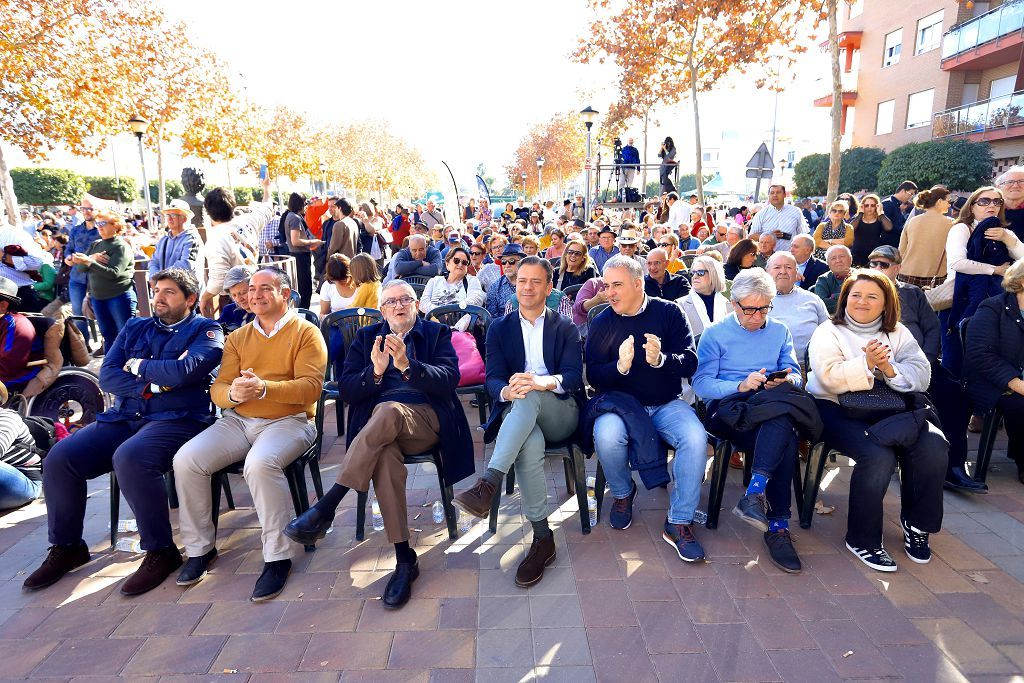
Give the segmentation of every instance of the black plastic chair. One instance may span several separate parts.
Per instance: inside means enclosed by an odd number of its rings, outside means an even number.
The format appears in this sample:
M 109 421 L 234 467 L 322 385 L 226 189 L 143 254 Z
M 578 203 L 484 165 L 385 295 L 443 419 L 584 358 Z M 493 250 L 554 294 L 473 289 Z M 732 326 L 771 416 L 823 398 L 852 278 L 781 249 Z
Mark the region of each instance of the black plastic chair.
M 593 322 L 594 318 L 604 310 L 611 305 L 608 303 L 602 303 L 592 307 L 588 313 L 588 326 Z
M 433 308 L 426 316 L 426 320 L 432 320 L 450 327 L 454 325 L 465 315 L 470 315 L 470 325 L 469 329 L 473 334 L 477 344 L 477 349 L 485 356 L 487 330 L 491 322 L 491 317 L 488 311 L 482 307 L 462 303 L 444 305 Z M 456 393 L 460 395 L 473 395 L 477 402 L 479 422 L 482 427 L 487 421 L 487 408 L 490 401 L 489 395 L 484 384 L 478 385 L 461 386 L 456 389 Z
M 685 265 L 687 269 L 691 268 L 693 262 L 697 255 L 695 254 L 684 254 L 680 258 L 681 262 Z
M 983 415 L 984 419 L 977 452 L 973 478 L 977 482 L 985 483 L 996 439 L 999 431 L 1003 416 L 1002 410 L 997 406 Z M 961 347 L 964 351 L 964 357 L 967 358 L 966 350 L 967 346 L 967 330 L 970 317 L 962 320 L 959 325 L 959 332 Z
M 320 324 L 320 320 L 318 315 L 314 312 L 308 309 L 300 308 L 296 308 L 296 313 L 307 321 L 315 325 L 319 328 Z
M 116 476 L 113 470 L 109 473 L 110 497 L 110 530 L 111 548 L 115 547 L 119 533 L 118 528 L 120 504 L 120 487 Z M 164 474 L 164 481 L 169 503 L 169 509 L 178 509 L 178 500 L 176 492 L 173 469 Z
M 560 455 L 565 470 L 566 486 L 570 495 L 575 494 L 578 502 L 582 533 L 588 535 L 591 531 L 587 501 L 587 494 L 585 476 L 585 459 L 583 454 L 572 439 L 545 444 L 545 454 L 550 451 L 565 450 Z M 500 483 L 493 498 L 489 518 L 489 528 L 492 533 L 496 533 L 497 518 L 501 497 L 501 488 Z M 514 491 L 515 471 L 514 465 L 505 477 L 506 483 L 506 493 L 510 495 Z
M 449 539 L 454 540 L 458 539 L 457 520 L 457 514 L 452 502 L 454 496 L 453 487 L 444 485 L 444 473 L 440 446 L 438 445 L 423 453 L 403 456 L 406 465 L 433 463 L 437 472 L 441 498 L 447 524 Z M 357 499 L 356 540 L 362 542 L 365 538 L 366 506 L 368 498 L 368 492 L 357 492 Z
M 421 299 L 426 285 L 432 278 L 431 276 L 415 275 L 405 275 L 400 278 L 396 278 L 408 283 L 416 293 L 417 299 Z
M 322 391 L 316 405 L 316 413 L 314 421 L 316 432 L 314 442 L 301 454 L 283 470 L 289 487 L 296 516 L 300 515 L 310 507 L 305 479 L 305 467 L 309 467 L 314 489 L 318 500 L 324 495 L 323 486 L 319 464 L 323 438 L 323 415 L 326 392 Z M 222 490 L 230 495 L 229 483 L 227 479 L 228 474 L 243 474 L 244 459 L 215 472 L 211 477 L 212 513 L 213 522 L 216 529 L 219 519 L 221 494 Z M 315 545 L 308 545 L 304 547 L 308 551 L 315 550 Z M 235 509 L 232 501 L 228 509 Z
M 711 529 L 717 528 L 721 505 L 724 497 L 724 490 L 729 467 L 729 462 L 733 448 L 730 441 L 713 437 L 716 441 L 715 445 L 708 504 L 706 528 Z M 805 491 L 798 463 L 794 468 L 793 479 L 793 489 L 797 509 L 802 511 L 805 503 Z M 744 458 L 743 481 L 744 486 L 749 485 L 753 460 L 753 454 L 749 454 Z M 801 526 L 803 526 L 803 515 L 801 511 Z M 824 457 L 820 468 L 824 469 Z M 820 474 L 815 484 L 820 483 Z
M 575 298 L 583 285 L 582 283 L 580 284 L 572 285 L 565 287 L 562 291 L 564 296 L 569 297 L 571 301 L 575 302 Z
M 330 314 L 320 322 L 320 328 L 329 352 L 331 330 L 335 328 L 342 337 L 344 353 L 346 354 L 360 328 L 384 321 L 381 312 L 375 309 L 361 307 L 344 309 Z M 325 384 L 326 398 L 334 400 L 338 433 L 339 437 L 345 434 L 344 417 L 344 405 L 340 398 L 338 386 L 339 378 L 335 376 L 334 369 L 335 361 L 340 360 L 343 364 L 344 358 L 336 359 L 329 356 Z

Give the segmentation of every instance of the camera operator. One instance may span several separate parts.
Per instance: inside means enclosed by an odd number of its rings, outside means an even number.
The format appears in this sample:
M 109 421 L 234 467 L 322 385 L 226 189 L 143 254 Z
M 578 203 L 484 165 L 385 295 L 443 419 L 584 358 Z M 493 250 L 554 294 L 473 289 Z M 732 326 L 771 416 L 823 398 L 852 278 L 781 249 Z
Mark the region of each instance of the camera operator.
M 634 145 L 634 138 L 628 137 L 624 148 L 617 137 L 615 143 L 615 159 L 619 193 L 621 201 L 628 201 L 625 190 L 632 187 L 639 168 L 640 158 L 638 150 Z

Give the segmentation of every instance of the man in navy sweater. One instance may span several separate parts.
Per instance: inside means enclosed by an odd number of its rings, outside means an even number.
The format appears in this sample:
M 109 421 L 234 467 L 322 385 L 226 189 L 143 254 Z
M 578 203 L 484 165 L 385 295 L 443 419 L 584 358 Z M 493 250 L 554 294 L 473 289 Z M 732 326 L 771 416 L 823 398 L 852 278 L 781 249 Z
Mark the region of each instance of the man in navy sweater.
M 495 406 L 485 432 L 485 442 L 496 440 L 486 471 L 473 487 L 455 497 L 454 504 L 479 518 L 489 514 L 493 498 L 505 475 L 515 464 L 524 512 L 533 529 L 533 539 L 529 552 L 517 570 L 515 581 L 519 587 L 528 587 L 540 581 L 545 569 L 555 558 L 555 542 L 548 524 L 547 490 L 543 462 L 546 442 L 564 441 L 575 432 L 581 407 L 585 400 L 583 389 L 583 359 L 578 329 L 569 319 L 546 307 L 546 299 L 552 291 L 553 265 L 547 260 L 530 255 L 517 266 L 516 293 L 519 303 L 518 314 L 507 315 L 494 322 L 488 330 L 486 344 L 487 387 Z
M 117 336 L 100 369 L 100 388 L 113 395 L 112 407 L 98 416 L 96 421 L 53 446 L 46 458 L 42 479 L 47 505 L 50 551 L 43 564 L 24 581 L 25 590 L 43 589 L 90 560 L 88 547 L 82 538 L 87 494 L 86 481 L 113 471 L 137 520 L 145 557 L 139 569 L 122 584 L 121 593 L 134 596 L 155 588 L 183 563 L 173 539 L 163 474 L 170 470 L 177 449 L 213 422 L 209 394 L 213 371 L 220 365 L 224 339 L 220 324 L 196 314 L 195 309 L 201 287 L 192 271 L 174 268 L 158 272 L 153 279 L 153 318 L 131 318 Z
M 608 261 L 603 274 L 610 304 L 590 325 L 586 348 L 587 377 L 600 394 L 620 392 L 635 398 L 663 441 L 675 450 L 672 478 L 675 482 L 662 538 L 672 546 L 682 560 L 690 562 L 704 561 L 705 552 L 693 534 L 693 516 L 699 500 L 706 459 L 706 431 L 690 405 L 679 398 L 682 380 L 693 375 L 697 367 L 697 358 L 689 325 L 677 304 L 645 295 L 643 270 L 638 262 L 623 256 L 615 256 Z M 609 522 L 614 529 L 627 529 L 631 523 L 633 501 L 637 492 L 630 469 L 627 425 L 619 414 L 608 412 L 597 417 L 593 431 L 595 447 L 614 499 Z

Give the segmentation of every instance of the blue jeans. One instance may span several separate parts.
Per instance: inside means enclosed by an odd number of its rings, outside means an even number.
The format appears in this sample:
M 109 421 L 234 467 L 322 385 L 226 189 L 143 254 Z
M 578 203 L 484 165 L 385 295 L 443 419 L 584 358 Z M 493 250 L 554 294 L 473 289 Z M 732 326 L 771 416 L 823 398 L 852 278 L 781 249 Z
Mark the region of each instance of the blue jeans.
M 87 292 L 87 282 L 79 282 L 72 280 L 69 283 L 69 295 L 71 300 L 72 312 L 75 316 L 83 316 L 83 302 Z M 88 339 L 88 326 L 82 322 L 76 323 L 83 335 Z
M 682 400 L 677 399 L 660 406 L 649 406 L 645 408 L 659 435 L 675 451 L 671 471 L 675 484 L 670 494 L 668 521 L 673 524 L 690 524 L 700 498 L 700 491 L 707 459 L 707 436 L 703 426 L 691 407 Z M 628 461 L 627 427 L 618 415 L 607 413 L 595 420 L 594 431 L 595 447 L 613 497 L 625 498 L 632 492 L 634 484 Z
M 128 320 L 136 316 L 137 302 L 135 290 L 131 288 L 122 294 L 103 300 L 92 299 L 92 306 L 104 343 L 104 352 L 109 352 L 120 329 L 124 327 Z
M 0 461 L 0 511 L 11 510 L 22 506 L 37 498 L 41 490 L 41 482 L 30 479 L 24 474 L 13 466 Z
M 706 409 L 709 416 L 708 431 L 721 438 L 727 439 L 739 450 L 753 457 L 752 473 L 764 475 L 769 480 L 765 492 L 769 508 L 768 519 L 789 519 L 791 512 L 791 498 L 790 489 L 798 457 L 798 439 L 794 424 L 788 416 L 783 415 L 761 423 L 754 429 L 742 432 L 733 429 L 719 420 L 716 413 L 717 401 L 710 401 Z

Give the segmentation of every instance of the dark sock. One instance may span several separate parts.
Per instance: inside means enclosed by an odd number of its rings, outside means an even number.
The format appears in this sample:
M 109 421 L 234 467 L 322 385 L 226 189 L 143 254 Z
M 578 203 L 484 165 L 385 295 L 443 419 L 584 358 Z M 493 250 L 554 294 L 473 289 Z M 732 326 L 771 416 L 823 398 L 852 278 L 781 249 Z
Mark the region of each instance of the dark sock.
M 489 482 L 497 488 L 501 483 L 505 475 L 499 470 L 489 467 L 484 473 L 481 478 Z
M 408 541 L 399 542 L 394 544 L 396 553 L 396 562 L 406 564 L 416 562 L 416 554 L 411 548 Z
M 531 521 L 534 539 L 546 538 L 552 534 L 552 532 L 546 518 L 538 521 Z
M 314 506 L 321 514 L 328 516 L 333 517 L 340 502 L 350 489 L 340 484 L 335 483 Z

